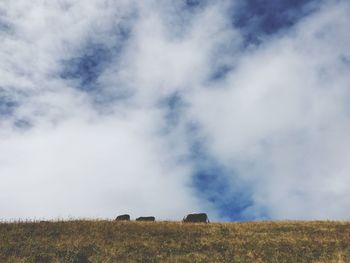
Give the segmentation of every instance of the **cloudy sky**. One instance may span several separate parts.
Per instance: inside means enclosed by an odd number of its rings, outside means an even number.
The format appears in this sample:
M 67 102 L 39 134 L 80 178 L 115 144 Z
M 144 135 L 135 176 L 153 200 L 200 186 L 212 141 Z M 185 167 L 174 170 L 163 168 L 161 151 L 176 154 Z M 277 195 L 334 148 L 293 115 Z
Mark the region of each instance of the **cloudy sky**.
M 0 219 L 89 217 L 112 218 L 121 213 L 130 213 L 132 217 L 143 215 L 153 215 L 161 219 L 179 220 L 189 212 L 207 212 L 212 220 L 298 219 L 350 219 L 350 15 L 350 2 L 346 0 L 220 0 L 216 1 L 204 0 L 88 0 L 1 0 L 0 7 Z

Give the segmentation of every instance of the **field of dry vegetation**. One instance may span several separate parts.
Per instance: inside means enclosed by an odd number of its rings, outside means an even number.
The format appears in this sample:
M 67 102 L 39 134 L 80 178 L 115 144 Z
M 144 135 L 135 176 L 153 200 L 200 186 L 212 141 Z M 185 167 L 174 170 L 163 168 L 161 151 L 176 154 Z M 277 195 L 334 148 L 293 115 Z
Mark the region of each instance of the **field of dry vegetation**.
M 350 222 L 313 221 L 307 222 L 284 221 L 278 222 L 217 223 L 203 224 L 185 224 L 178 222 L 140 222 L 90 221 L 81 220 L 77 221 L 47 222 L 34 222 L 0 223 L 0 262 L 70 262 L 74 263 L 103 262 L 221 262 L 325 262 L 350 262 Z

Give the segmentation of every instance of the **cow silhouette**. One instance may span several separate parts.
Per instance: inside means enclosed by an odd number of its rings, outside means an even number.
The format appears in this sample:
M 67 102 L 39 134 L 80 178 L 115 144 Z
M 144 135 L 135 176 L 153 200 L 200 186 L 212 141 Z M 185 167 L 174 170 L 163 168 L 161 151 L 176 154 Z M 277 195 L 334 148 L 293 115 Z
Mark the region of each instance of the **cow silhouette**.
M 121 215 L 117 216 L 115 220 L 118 221 L 130 221 L 130 215 L 126 214 Z
M 189 214 L 183 218 L 183 222 L 188 223 L 208 223 L 210 222 L 206 213 L 192 213 L 194 214 Z
M 153 216 L 148 216 L 146 217 L 140 217 L 136 218 L 136 221 L 155 221 L 155 217 Z

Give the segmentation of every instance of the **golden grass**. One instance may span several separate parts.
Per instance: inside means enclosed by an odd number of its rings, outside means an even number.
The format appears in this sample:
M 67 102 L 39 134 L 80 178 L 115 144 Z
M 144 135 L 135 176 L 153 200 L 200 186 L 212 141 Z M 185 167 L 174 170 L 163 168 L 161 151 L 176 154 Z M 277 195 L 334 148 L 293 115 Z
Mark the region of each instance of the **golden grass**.
M 282 221 L 278 222 L 215 223 L 205 224 L 185 224 L 178 222 L 127 222 L 78 220 L 80 221 L 9 223 L 0 223 L 0 262 L 72 262 L 76 263 L 93 262 L 237 262 L 316 262 L 332 263 L 350 262 L 350 222 L 313 221 L 307 222 Z

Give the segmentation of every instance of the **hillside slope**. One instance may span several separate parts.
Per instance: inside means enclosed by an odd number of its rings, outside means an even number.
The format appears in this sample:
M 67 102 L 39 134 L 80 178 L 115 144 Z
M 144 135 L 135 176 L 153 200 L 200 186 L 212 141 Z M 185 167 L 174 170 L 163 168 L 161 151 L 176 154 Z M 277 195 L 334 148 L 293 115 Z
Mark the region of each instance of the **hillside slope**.
M 328 221 L 296 222 L 292 221 L 280 222 L 215 223 L 205 224 L 185 224 L 178 222 L 127 222 L 105 221 L 81 221 L 9 223 L 0 223 L 0 262 L 113 262 L 280 262 L 350 262 L 350 222 L 334 222 Z

